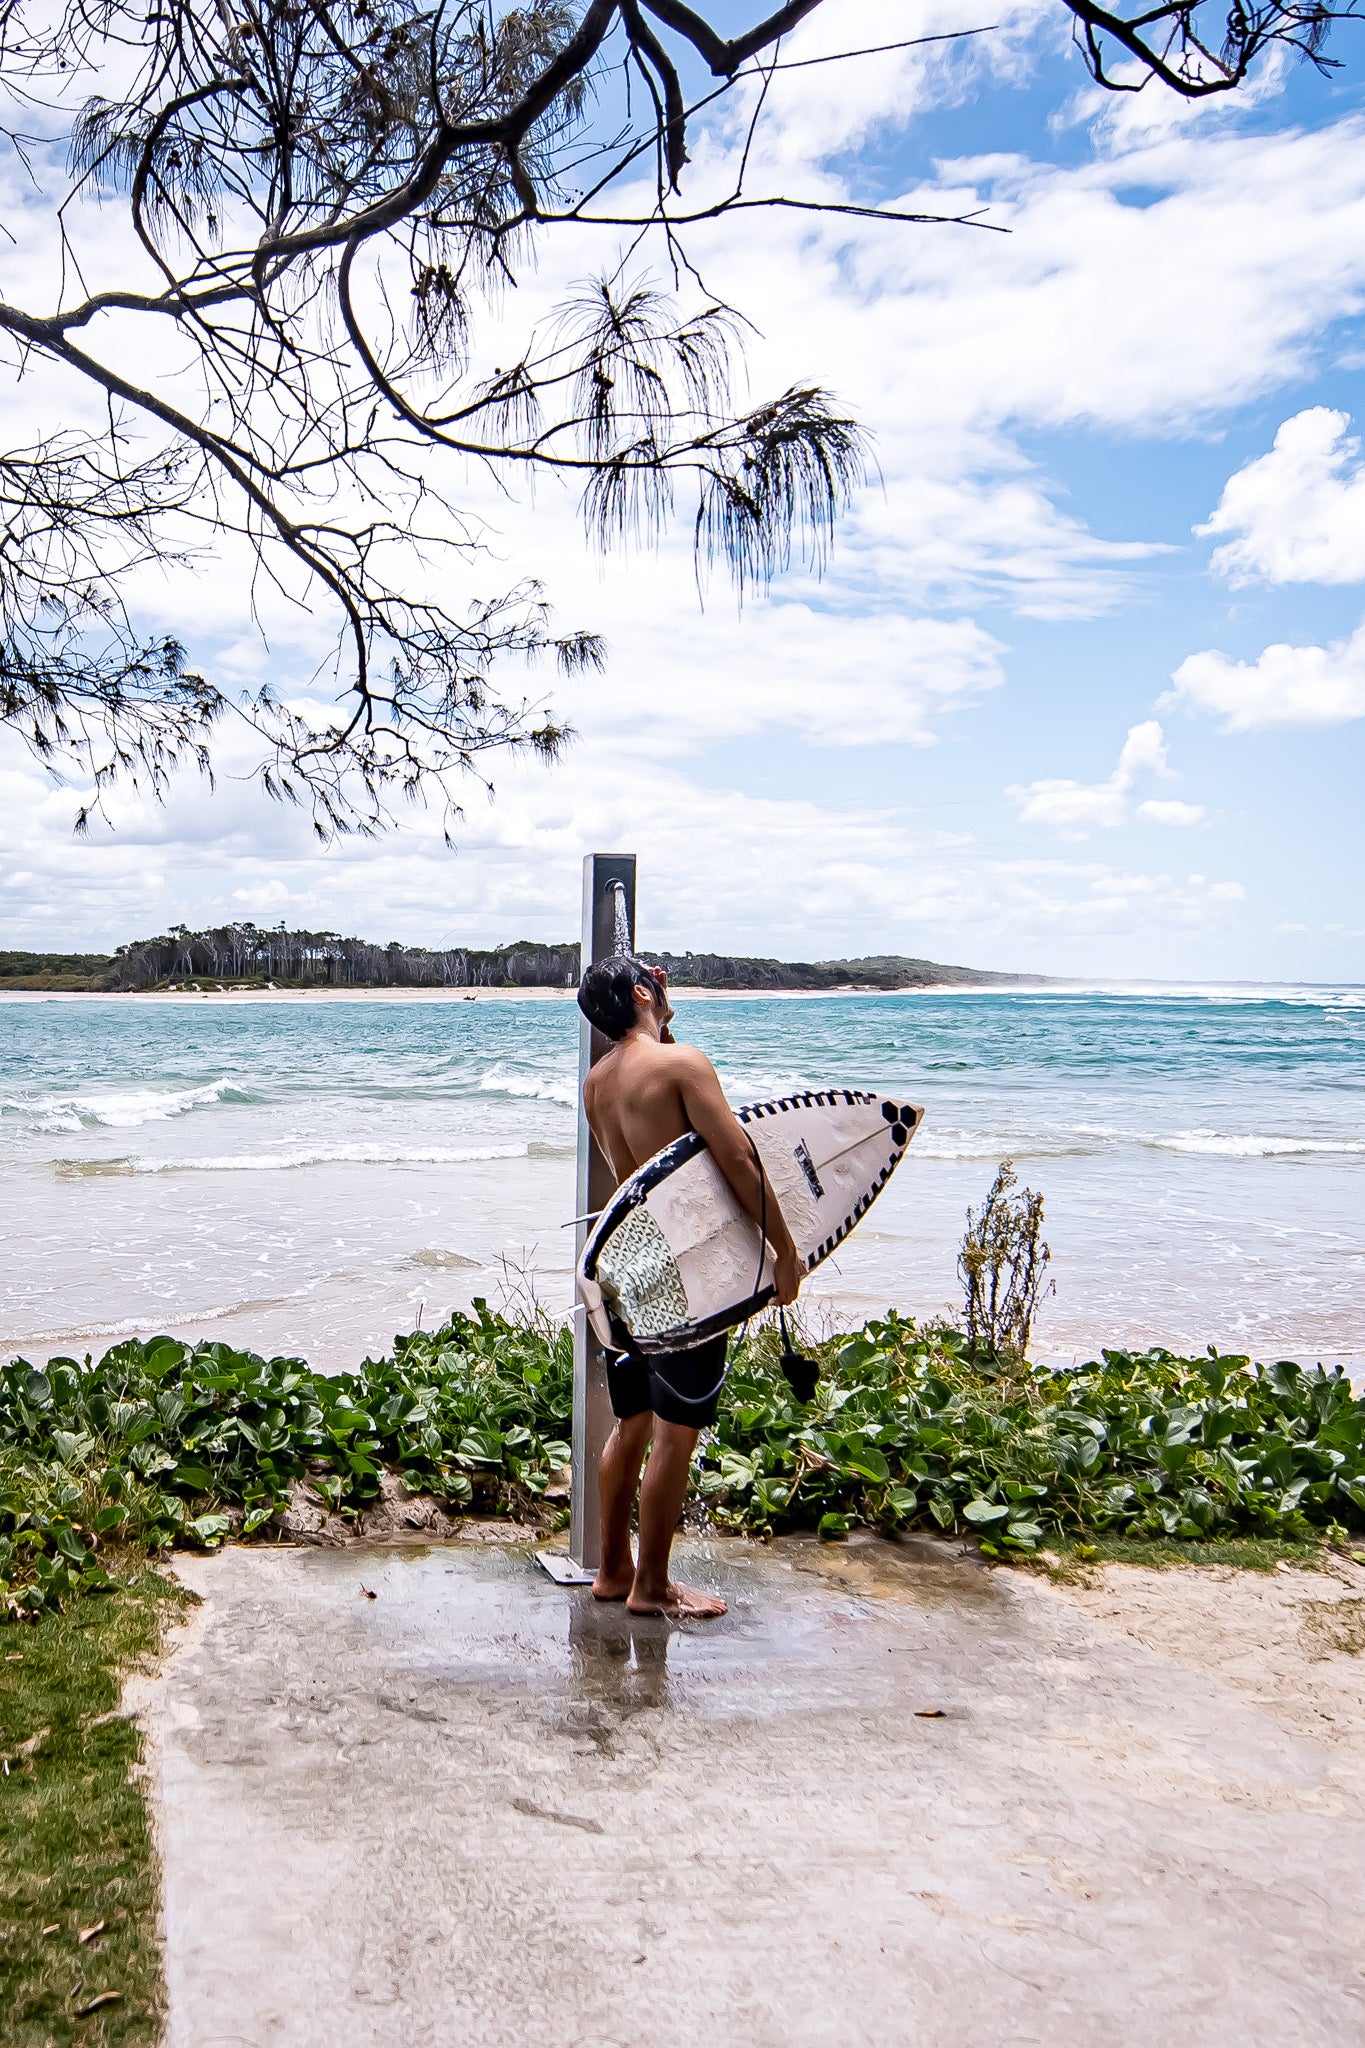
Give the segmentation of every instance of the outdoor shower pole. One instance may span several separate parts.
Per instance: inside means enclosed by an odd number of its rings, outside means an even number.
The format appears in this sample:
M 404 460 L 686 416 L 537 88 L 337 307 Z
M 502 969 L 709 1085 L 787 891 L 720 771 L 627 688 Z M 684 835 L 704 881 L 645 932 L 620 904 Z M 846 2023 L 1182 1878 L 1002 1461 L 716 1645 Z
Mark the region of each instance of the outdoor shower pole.
M 601 1452 L 612 1425 L 603 1351 L 579 1303 L 574 1310 L 574 1344 L 570 1556 L 584 1570 L 596 1570 L 602 1556 L 597 1470 Z M 621 885 L 631 946 L 636 942 L 636 856 L 591 854 L 584 858 L 581 971 L 616 952 L 615 883 Z M 591 1135 L 582 1106 L 582 1086 L 592 1065 L 603 1055 L 611 1042 L 580 1016 L 579 1099 L 578 1111 L 576 1216 L 583 1219 L 602 1211 L 614 1190 L 615 1177 Z M 581 1219 L 575 1231 L 575 1265 L 592 1224 Z

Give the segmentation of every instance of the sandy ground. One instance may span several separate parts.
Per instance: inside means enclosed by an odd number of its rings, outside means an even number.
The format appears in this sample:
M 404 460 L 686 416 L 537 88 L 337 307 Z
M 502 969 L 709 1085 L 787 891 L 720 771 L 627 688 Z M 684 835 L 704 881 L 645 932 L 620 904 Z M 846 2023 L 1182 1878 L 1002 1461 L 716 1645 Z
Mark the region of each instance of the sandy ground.
M 0 1002 L 79 1002 L 116 1000 L 122 1003 L 226 1003 L 239 1006 L 246 1003 L 284 1004 L 349 1002 L 422 1003 L 533 1001 L 576 1002 L 576 989 L 549 987 L 492 988 L 332 987 L 306 989 L 260 989 L 210 985 L 195 990 L 182 986 L 174 990 L 53 991 L 12 989 L 0 990 Z M 853 997 L 1034 992 L 1041 987 L 1058 988 L 1070 985 L 1026 978 L 988 983 L 913 985 L 898 989 L 852 986 L 818 990 L 716 989 L 674 984 L 672 992 L 684 1001 L 795 1001 Z
M 473 990 L 466 988 L 355 988 L 273 989 L 218 987 L 212 984 L 195 990 L 187 987 L 153 990 L 60 991 L 7 989 L 0 992 L 0 1002 L 52 1002 L 73 1003 L 117 1001 L 121 1004 L 167 1003 L 180 1006 L 203 1002 L 240 1006 L 244 1004 L 299 1004 L 348 1002 L 441 1004 L 462 1001 L 575 1001 L 574 989 L 542 987 Z M 686 991 L 691 993 L 737 993 Z
M 171 2048 L 523 2047 L 551 2038 L 606 2048 L 977 2048 L 978 2042 L 1104 2048 L 1335 2048 L 1365 2038 L 1365 1670 L 1365 1568 L 1249 1574 L 1107 1568 L 1082 1587 L 984 1567 L 952 1542 L 867 1540 L 833 1550 L 802 1540 L 692 1545 L 686 1566 L 732 1600 L 725 1622 L 674 1628 L 554 1587 L 515 1543 L 229 1553 L 176 1563 L 204 1601 L 160 1678 L 143 1691 L 164 1861 Z

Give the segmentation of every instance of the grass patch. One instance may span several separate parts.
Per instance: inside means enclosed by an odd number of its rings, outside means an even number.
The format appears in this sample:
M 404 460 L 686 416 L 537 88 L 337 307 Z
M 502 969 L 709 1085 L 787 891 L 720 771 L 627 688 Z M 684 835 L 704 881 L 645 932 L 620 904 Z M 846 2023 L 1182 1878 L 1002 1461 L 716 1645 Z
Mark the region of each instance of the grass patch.
M 164 2004 L 157 1932 L 159 1877 L 147 1808 L 133 1768 L 141 1761 L 141 1735 L 133 1723 L 115 1714 L 124 1673 L 158 1645 L 165 1620 L 189 1597 L 145 1567 L 103 1593 L 88 1595 L 26 1627 L 0 1631 L 0 1755 L 9 1759 L 9 1777 L 0 1777 L 0 2000 L 5 2048 L 153 2048 L 160 2038 Z M 81 2010 L 109 1990 L 119 1998 L 82 2017 Z M 81 1943 L 79 1934 L 104 1922 L 104 1931 Z
M 1323 1568 L 1325 1545 L 1321 1542 L 1290 1541 L 1247 1535 L 1212 1541 L 1178 1541 L 1167 1538 L 1137 1539 L 1094 1532 L 1089 1538 L 1056 1536 L 1048 1544 L 1050 1575 L 1060 1583 L 1085 1583 L 1090 1569 L 1112 1563 L 1161 1570 L 1174 1568 L 1227 1567 L 1270 1573 L 1284 1562 L 1310 1571 Z M 1050 1563 L 1054 1554 L 1060 1562 Z

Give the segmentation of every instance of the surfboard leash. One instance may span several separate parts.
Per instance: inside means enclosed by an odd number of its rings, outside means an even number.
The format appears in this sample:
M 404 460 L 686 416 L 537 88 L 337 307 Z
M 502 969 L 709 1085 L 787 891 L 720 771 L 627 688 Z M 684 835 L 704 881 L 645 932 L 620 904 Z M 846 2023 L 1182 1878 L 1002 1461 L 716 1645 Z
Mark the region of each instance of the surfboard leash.
M 805 1406 L 814 1398 L 820 1370 L 818 1361 L 797 1350 L 792 1342 L 783 1306 L 779 1305 L 778 1312 L 781 1349 L 779 1364 L 795 1398 Z M 760 1236 L 758 1268 L 752 1293 L 756 1296 L 761 1290 L 764 1258 L 767 1246 L 766 1226 L 768 1181 L 765 1167 L 751 1131 L 745 1131 L 760 1177 Z M 748 1332 L 747 1317 L 740 1334 L 740 1342 Z

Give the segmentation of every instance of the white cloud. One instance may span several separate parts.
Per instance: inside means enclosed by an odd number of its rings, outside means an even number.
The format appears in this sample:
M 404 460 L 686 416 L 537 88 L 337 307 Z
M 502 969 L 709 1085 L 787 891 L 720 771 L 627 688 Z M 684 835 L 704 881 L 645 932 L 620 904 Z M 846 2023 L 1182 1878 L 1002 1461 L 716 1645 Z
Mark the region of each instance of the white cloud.
M 1325 646 L 1272 643 L 1252 662 L 1234 661 L 1214 649 L 1189 655 L 1173 673 L 1174 690 L 1160 698 L 1158 709 L 1178 704 L 1222 718 L 1221 731 L 1231 734 L 1291 727 L 1328 727 L 1365 716 L 1365 628 L 1363 624 L 1352 636 Z
M 1250 398 L 1305 364 L 1324 323 L 1358 309 L 1365 280 L 1365 250 L 1346 252 L 1339 236 L 1365 228 L 1365 125 L 1351 120 L 1316 133 L 1263 136 L 1179 134 L 1108 158 L 1060 167 L 1002 155 L 940 165 L 939 181 L 905 196 L 923 204 L 985 204 L 1008 237 L 941 228 L 902 238 L 880 229 L 843 242 L 843 271 L 827 270 L 817 237 L 814 280 L 830 287 L 809 302 L 817 311 L 811 337 L 860 290 L 867 301 L 850 336 L 855 364 L 874 346 L 892 422 L 924 420 L 936 447 L 953 424 L 977 430 L 1018 420 L 1046 426 L 1081 422 L 1158 431 L 1185 428 Z M 897 331 L 902 349 L 876 347 Z
M 791 191 L 797 178 L 805 191 L 824 163 L 856 151 L 932 109 L 956 105 L 1008 83 L 1023 83 L 1044 48 L 1061 46 L 1065 35 L 1048 0 L 1010 0 L 991 12 L 992 29 L 983 35 L 979 0 L 917 0 L 910 22 L 889 16 L 884 0 L 826 0 L 781 43 L 780 58 L 794 68 L 777 70 L 765 92 L 765 120 L 750 159 L 759 173 L 776 172 L 785 181 L 768 189 Z M 757 82 L 727 102 L 715 126 L 728 144 L 724 169 L 746 139 L 748 119 L 758 96 Z M 875 56 L 815 64 L 810 60 L 858 49 L 879 49 Z M 902 40 L 911 46 L 896 50 L 885 46 Z
M 1272 47 L 1262 58 L 1253 76 L 1244 81 L 1234 93 L 1191 100 L 1153 86 L 1149 70 L 1135 59 L 1111 64 L 1108 76 L 1129 90 L 1114 92 L 1088 81 L 1053 124 L 1058 129 L 1088 123 L 1096 148 L 1118 154 L 1140 143 L 1155 141 L 1192 130 L 1217 131 L 1239 125 L 1247 111 L 1282 94 L 1291 65 L 1288 53 Z
M 1225 122 L 1184 120 L 1128 126 L 1092 160 L 1055 166 L 1005 154 L 947 162 L 919 189 L 889 196 L 932 211 L 983 205 L 1008 234 L 743 213 L 694 230 L 694 249 L 708 285 L 754 317 L 750 383 L 763 392 L 808 375 L 829 383 L 875 430 L 886 492 L 867 491 L 841 537 L 829 591 L 854 606 L 875 595 L 908 608 L 1000 601 L 1032 617 L 1096 616 L 1125 598 L 1136 563 L 1158 551 L 1147 538 L 1092 535 L 1018 448 L 1016 431 L 1082 425 L 1141 432 L 1185 431 L 1305 366 L 1325 324 L 1358 307 L 1365 284 L 1365 123 L 1345 121 L 1313 134 L 1239 135 Z M 1007 11 L 1004 32 L 976 41 L 779 74 L 751 164 L 750 188 L 866 198 L 863 172 L 831 159 L 929 107 L 958 104 L 980 86 L 1020 77 L 1055 38 L 1050 11 L 1032 0 Z M 504 533 L 508 575 L 543 574 L 561 611 L 582 605 L 582 552 L 568 503 L 547 485 L 533 508 L 510 508 L 477 476 L 459 490 L 473 517 Z M 483 341 L 500 361 L 573 282 L 612 257 L 614 237 L 588 232 L 547 248 Z M 783 48 L 795 57 L 888 40 L 881 0 L 844 0 L 819 10 Z M 92 284 L 130 282 L 139 263 L 114 210 L 77 208 L 67 223 Z M 246 578 L 233 568 L 197 586 L 238 673 L 253 678 Z M 23 246 L 6 259 L 9 297 L 49 303 L 60 244 L 29 205 Z M 734 132 L 725 124 L 696 136 L 688 190 L 699 201 L 734 173 Z M 70 417 L 87 395 L 59 372 L 42 370 L 24 385 L 25 405 Z M 916 34 L 978 26 L 967 0 L 936 0 L 915 12 Z M 151 374 L 132 324 L 104 318 L 98 333 L 116 332 L 130 368 Z M 154 347 L 152 369 L 172 388 L 183 348 L 174 333 Z M 145 597 L 160 611 L 182 604 L 183 579 Z M 286 608 L 261 587 L 273 631 L 290 636 Z
M 1217 906 L 1244 901 L 1246 892 L 1240 881 L 1228 880 L 1211 882 L 1201 873 L 1192 873 L 1182 880 L 1167 873 L 1147 874 L 1097 866 L 1070 870 L 1085 883 L 1083 896 L 1075 903 L 1072 915 L 1078 921 L 1097 927 L 1120 925 L 1132 929 L 1140 922 L 1168 917 L 1174 923 L 1205 927 L 1217 917 Z
M 501 777 L 497 804 L 470 801 L 457 855 L 445 848 L 434 812 L 414 812 L 401 838 L 317 847 L 299 813 L 270 804 L 248 785 L 225 783 L 210 807 L 191 777 L 179 783 L 165 812 L 132 798 L 121 799 L 113 836 L 97 826 L 88 842 L 72 840 L 70 793 L 43 794 L 41 775 L 9 742 L 0 746 L 0 902 L 8 943 L 103 946 L 184 920 L 194 925 L 251 917 L 435 944 L 571 936 L 583 848 L 633 846 L 642 856 L 642 943 L 824 959 L 870 949 L 925 953 L 958 964 L 1067 971 L 1066 947 L 1078 946 L 1077 971 L 1100 971 L 1099 941 L 1120 948 L 1147 934 L 1167 955 L 1162 932 L 1222 929 L 1241 893 L 1238 883 L 1128 870 L 1102 862 L 990 856 L 964 835 L 923 826 L 898 806 L 824 804 L 804 795 L 761 797 L 732 785 L 702 786 L 670 764 L 608 745 L 576 753 L 556 772 L 518 764 Z M 1122 952 L 1107 955 L 1109 971 L 1121 971 Z
M 884 493 L 865 492 L 841 540 L 833 575 L 848 591 L 876 591 L 913 604 L 1005 603 L 1020 616 L 1047 619 L 1097 616 L 1110 612 L 1133 593 L 1132 564 L 1172 551 L 1160 543 L 1109 540 L 1091 534 L 1080 521 L 1058 509 L 1036 480 L 903 473 L 888 482 Z
M 1163 728 L 1153 719 L 1130 727 L 1114 771 L 1103 781 L 1087 785 L 1071 779 L 1044 779 L 1025 785 L 1011 785 L 1005 793 L 1017 803 L 1021 822 L 1050 825 L 1072 836 L 1083 836 L 1090 827 L 1113 828 L 1125 823 L 1133 813 L 1131 799 L 1135 785 L 1144 778 L 1171 776 Z M 1182 826 L 1198 824 L 1205 818 L 1205 807 L 1172 800 L 1145 800 L 1137 805 L 1135 815 L 1153 823 Z
M 607 672 L 576 693 L 575 718 L 590 746 L 610 739 L 644 751 L 668 755 L 763 733 L 786 731 L 815 746 L 933 745 L 941 717 L 1003 684 L 1000 643 L 971 620 L 916 617 L 885 605 L 856 611 L 844 593 L 828 593 L 835 603 L 760 599 L 739 611 L 723 595 L 700 611 L 681 547 L 609 574 L 594 592 L 577 598 L 578 613 L 605 632 L 611 649 Z
M 1182 827 L 1197 825 L 1206 818 L 1206 810 L 1204 806 L 1171 799 L 1163 800 L 1148 799 L 1137 805 L 1135 815 L 1156 823 Z
M 1299 413 L 1280 425 L 1271 452 L 1248 463 L 1230 478 L 1208 523 L 1193 529 L 1202 536 L 1229 534 L 1236 536 L 1213 551 L 1211 568 L 1238 586 L 1260 579 L 1275 584 L 1309 582 L 1336 584 L 1365 580 L 1365 465 L 1360 464 L 1360 441 L 1348 434 L 1349 414 L 1316 406 Z

